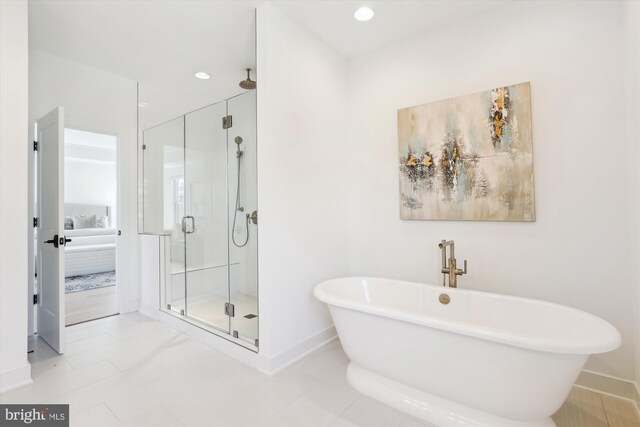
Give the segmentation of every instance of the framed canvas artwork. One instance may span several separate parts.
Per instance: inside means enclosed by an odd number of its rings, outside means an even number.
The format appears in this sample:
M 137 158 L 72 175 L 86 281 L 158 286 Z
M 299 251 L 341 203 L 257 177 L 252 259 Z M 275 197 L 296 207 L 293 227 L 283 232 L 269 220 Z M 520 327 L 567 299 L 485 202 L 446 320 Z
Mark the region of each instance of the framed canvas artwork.
M 497 88 L 487 91 L 398 110 L 399 165 L 400 175 L 400 213 L 402 219 L 429 220 L 528 221 L 535 221 L 530 83 Z

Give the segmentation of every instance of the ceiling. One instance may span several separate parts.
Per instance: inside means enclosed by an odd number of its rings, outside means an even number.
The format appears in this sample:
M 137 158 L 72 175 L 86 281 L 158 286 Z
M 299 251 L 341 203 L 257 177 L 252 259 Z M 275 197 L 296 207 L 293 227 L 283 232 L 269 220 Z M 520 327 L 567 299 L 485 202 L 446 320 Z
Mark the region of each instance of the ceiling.
M 307 28 L 336 51 L 346 58 L 350 58 L 392 45 L 398 42 L 446 27 L 450 24 L 507 4 L 510 0 L 397 0 L 377 1 L 328 0 L 312 1 L 281 0 L 272 2 L 276 7 Z M 352 16 L 356 9 L 365 5 L 371 7 L 376 13 L 374 18 L 367 22 L 358 22 Z
M 164 0 L 160 1 L 136 0 L 29 0 L 29 43 L 31 48 L 77 62 L 140 82 L 140 101 L 149 103 L 149 107 L 141 110 L 141 126 L 145 127 L 243 92 L 238 86 L 239 81 L 246 78 L 245 68 L 255 68 L 255 8 L 261 1 Z M 209 80 L 195 79 L 194 72 L 204 71 L 212 76 Z
M 29 0 L 29 42 L 31 48 L 141 82 L 140 101 L 149 103 L 149 107 L 141 110 L 141 120 L 155 114 L 154 120 L 166 119 L 243 92 L 237 85 L 245 76 L 245 67 L 255 68 L 255 8 L 263 1 L 237 0 Z M 305 27 L 347 59 L 445 26 L 454 21 L 487 11 L 504 4 L 508 0 L 435 0 L 415 1 L 393 0 L 386 1 L 274 0 L 275 6 Z M 353 11 L 364 3 L 377 11 L 374 19 L 365 23 L 354 20 Z M 212 76 L 208 81 L 192 77 L 196 71 L 205 71 Z

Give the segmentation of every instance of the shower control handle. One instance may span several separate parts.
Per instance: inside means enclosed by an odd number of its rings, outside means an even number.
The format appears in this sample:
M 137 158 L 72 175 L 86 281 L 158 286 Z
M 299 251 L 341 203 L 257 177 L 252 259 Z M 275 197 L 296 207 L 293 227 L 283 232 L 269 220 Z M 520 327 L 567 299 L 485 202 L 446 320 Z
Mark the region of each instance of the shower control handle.
M 192 234 L 195 230 L 195 220 L 193 216 L 184 216 L 182 219 L 182 229 L 183 233 L 188 234 Z M 187 227 L 187 220 L 189 220 L 191 226 Z
M 257 211 L 253 211 L 251 215 L 247 214 L 247 218 L 254 224 L 257 224 L 258 220 L 258 215 Z

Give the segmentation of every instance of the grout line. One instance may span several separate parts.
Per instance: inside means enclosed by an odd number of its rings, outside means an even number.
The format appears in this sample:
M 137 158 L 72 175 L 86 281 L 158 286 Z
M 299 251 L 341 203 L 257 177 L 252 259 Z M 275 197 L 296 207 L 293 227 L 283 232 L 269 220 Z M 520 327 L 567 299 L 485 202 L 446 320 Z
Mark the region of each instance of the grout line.
M 123 420 L 120 419 L 113 411 L 106 402 L 107 401 L 103 401 L 102 403 L 101 401 L 101 405 L 104 405 L 107 409 L 115 418 L 115 419 L 119 421 L 120 425 L 124 424 Z
M 608 427 L 611 427 L 611 425 L 609 421 L 609 416 L 608 416 L 606 408 L 603 401 L 602 394 L 598 393 L 598 398 L 600 402 L 603 412 L 605 416 L 605 420 Z

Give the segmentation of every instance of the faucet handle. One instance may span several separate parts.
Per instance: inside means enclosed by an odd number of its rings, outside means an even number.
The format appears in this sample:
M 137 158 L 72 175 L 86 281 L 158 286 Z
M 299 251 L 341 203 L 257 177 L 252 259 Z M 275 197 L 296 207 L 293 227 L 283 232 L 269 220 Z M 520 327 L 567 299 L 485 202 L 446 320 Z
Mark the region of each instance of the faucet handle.
M 467 274 L 467 260 L 464 260 L 464 267 L 461 271 L 461 269 L 456 269 L 455 274 L 458 275 L 462 275 Z

